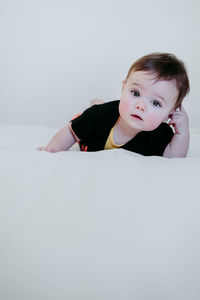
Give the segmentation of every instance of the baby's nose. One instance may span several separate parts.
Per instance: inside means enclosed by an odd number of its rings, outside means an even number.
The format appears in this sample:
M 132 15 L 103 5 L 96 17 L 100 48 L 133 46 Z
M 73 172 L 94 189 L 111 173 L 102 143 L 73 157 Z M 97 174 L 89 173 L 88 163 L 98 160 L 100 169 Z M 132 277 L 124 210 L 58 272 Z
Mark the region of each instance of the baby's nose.
M 146 109 L 146 107 L 144 101 L 138 101 L 136 104 L 136 109 L 141 109 L 139 110 L 145 111 Z

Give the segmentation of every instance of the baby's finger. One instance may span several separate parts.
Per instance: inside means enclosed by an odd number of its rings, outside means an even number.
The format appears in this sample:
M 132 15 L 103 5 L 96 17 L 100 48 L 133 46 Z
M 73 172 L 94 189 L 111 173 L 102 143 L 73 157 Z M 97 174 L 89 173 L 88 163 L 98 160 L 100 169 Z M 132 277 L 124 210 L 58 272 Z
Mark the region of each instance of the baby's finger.
M 45 151 L 46 149 L 46 147 L 37 147 L 37 150 L 40 151 Z
M 180 113 L 178 114 L 173 115 L 172 119 L 176 119 L 182 116 L 181 115 Z
M 181 103 L 180 110 L 181 112 L 186 113 L 186 112 L 182 104 Z
M 183 112 L 181 111 L 176 111 L 174 112 L 172 117 L 179 117 L 183 115 Z
M 174 125 L 175 123 L 175 119 L 173 118 L 167 123 L 170 125 Z

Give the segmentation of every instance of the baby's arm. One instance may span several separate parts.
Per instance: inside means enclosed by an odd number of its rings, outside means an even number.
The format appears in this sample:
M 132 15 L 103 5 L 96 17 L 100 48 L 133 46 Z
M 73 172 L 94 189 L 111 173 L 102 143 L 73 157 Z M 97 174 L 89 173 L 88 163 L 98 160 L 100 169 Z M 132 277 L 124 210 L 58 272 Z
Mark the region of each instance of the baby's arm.
M 173 125 L 175 132 L 175 133 L 171 141 L 167 146 L 163 154 L 164 157 L 172 158 L 173 157 L 186 157 L 189 147 L 190 136 L 189 131 L 189 122 L 188 117 L 183 107 L 184 106 L 180 106 L 180 111 L 175 111 L 172 116 L 171 120 L 168 125 Z
M 71 127 L 71 123 L 69 123 L 69 124 L 55 134 L 55 136 L 50 140 L 49 144 L 45 147 L 38 147 L 37 150 L 42 151 L 52 152 L 54 153 L 56 152 L 68 150 L 75 142 L 79 141 L 78 137 L 76 136 Z M 95 104 L 100 104 L 105 103 L 101 100 L 97 99 L 93 99 L 91 102 L 91 106 Z
M 42 147 L 36 148 L 40 151 L 44 151 L 51 152 L 55 153 L 56 152 L 68 150 L 78 139 L 73 133 L 72 128 L 71 130 L 71 125 L 69 122 L 69 124 L 56 133 L 54 137 L 50 140 L 49 144 L 45 147 Z

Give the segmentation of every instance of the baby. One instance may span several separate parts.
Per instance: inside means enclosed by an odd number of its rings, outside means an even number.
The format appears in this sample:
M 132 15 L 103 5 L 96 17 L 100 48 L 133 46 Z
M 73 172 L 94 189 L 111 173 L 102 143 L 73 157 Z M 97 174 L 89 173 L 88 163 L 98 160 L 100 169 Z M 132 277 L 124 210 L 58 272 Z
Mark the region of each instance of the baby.
M 182 105 L 182 101 L 190 89 L 188 76 L 183 62 L 177 59 L 173 54 L 167 53 L 152 53 L 139 59 L 131 66 L 125 79 L 122 83 L 121 99 L 105 103 L 96 103 L 82 113 L 76 116 L 70 121 L 68 125 L 56 133 L 47 146 L 38 148 L 41 151 L 56 152 L 69 149 L 75 142 L 79 143 L 81 151 L 97 151 L 107 149 L 123 148 L 133 152 L 148 156 L 152 155 L 168 157 L 185 157 L 188 151 L 190 138 L 188 117 Z

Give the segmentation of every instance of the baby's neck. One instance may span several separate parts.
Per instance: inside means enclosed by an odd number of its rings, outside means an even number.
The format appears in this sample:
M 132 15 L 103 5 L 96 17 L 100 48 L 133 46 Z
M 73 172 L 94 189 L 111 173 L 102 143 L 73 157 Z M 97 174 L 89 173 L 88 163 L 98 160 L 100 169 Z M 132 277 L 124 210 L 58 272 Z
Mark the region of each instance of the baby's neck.
M 113 138 L 114 138 L 114 142 L 119 145 L 127 143 L 129 141 L 135 137 L 141 130 L 132 128 L 133 127 L 127 126 L 127 122 L 126 124 L 119 116 L 119 118 L 116 125 L 114 129 L 114 133 Z

